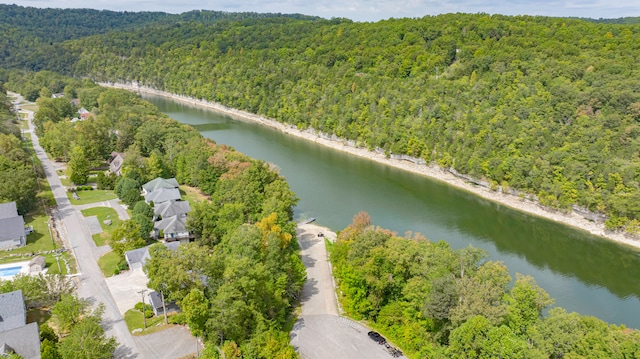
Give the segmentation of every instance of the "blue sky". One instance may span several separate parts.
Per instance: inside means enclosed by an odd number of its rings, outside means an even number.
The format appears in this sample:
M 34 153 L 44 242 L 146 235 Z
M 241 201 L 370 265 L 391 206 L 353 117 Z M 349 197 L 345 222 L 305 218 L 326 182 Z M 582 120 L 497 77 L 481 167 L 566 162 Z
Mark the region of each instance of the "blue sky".
M 0 3 L 37 7 L 70 8 L 86 8 L 135 11 L 162 11 L 172 13 L 179 13 L 199 9 L 238 12 L 242 11 L 296 13 L 320 16 L 325 18 L 344 17 L 359 21 L 375 21 L 392 17 L 418 17 L 456 12 L 473 13 L 483 12 L 493 14 L 517 15 L 521 14 L 566 17 L 614 18 L 630 16 L 640 16 L 640 0 L 540 0 L 536 1 L 518 0 L 369 0 L 204 0 L 200 1 L 190 0 L 94 0 L 89 2 L 83 0 L 0 0 Z

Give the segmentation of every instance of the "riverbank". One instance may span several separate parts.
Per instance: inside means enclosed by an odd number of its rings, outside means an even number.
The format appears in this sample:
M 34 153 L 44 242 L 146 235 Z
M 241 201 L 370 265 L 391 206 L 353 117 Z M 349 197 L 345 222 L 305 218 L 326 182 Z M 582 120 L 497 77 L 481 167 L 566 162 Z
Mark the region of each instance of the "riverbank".
M 277 129 L 285 133 L 335 149 L 361 157 L 438 180 L 481 197 L 523 212 L 558 222 L 625 245 L 640 248 L 640 241 L 622 233 L 613 233 L 606 230 L 603 224 L 598 224 L 588 220 L 575 212 L 563 213 L 549 210 L 541 206 L 536 202 L 524 199 L 515 195 L 505 194 L 480 186 L 470 183 L 435 165 L 423 165 L 400 159 L 387 158 L 384 153 L 371 152 L 366 149 L 352 146 L 345 141 L 329 139 L 310 130 L 302 131 L 293 126 L 280 123 L 274 120 L 243 111 L 227 107 L 220 104 L 168 93 L 145 87 L 138 86 L 134 84 L 103 84 L 101 85 L 166 97 L 185 103 L 221 112 L 240 119 L 254 122 Z

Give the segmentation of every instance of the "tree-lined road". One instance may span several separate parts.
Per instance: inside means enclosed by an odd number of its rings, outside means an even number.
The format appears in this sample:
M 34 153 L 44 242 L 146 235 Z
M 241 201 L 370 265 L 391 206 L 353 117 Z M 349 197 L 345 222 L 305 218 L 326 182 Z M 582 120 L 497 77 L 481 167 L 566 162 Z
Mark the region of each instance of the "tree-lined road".
M 96 307 L 99 303 L 104 303 L 103 325 L 107 335 L 115 337 L 120 344 L 114 355 L 116 359 L 179 358 L 196 352 L 195 341 L 186 328 L 176 327 L 152 334 L 140 337 L 133 337 L 127 327 L 97 263 L 100 253 L 92 238 L 90 231 L 80 210 L 74 207 L 71 203 L 53 165 L 40 145 L 32 124 L 33 111 L 22 110 L 28 113 L 29 130 L 35 153 L 41 163 L 57 204 L 57 208 L 55 212 L 56 220 L 63 224 L 63 234 L 76 259 L 79 273 L 78 296 L 87 300 Z M 120 217 L 127 214 L 119 214 Z

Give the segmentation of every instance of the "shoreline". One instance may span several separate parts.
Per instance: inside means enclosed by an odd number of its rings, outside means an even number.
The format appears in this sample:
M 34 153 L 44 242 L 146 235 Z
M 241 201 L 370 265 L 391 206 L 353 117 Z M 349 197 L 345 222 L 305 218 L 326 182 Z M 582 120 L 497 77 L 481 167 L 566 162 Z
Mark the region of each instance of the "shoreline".
M 284 133 L 353 155 L 417 174 L 442 182 L 480 197 L 527 214 L 543 218 L 585 231 L 593 235 L 640 250 L 640 241 L 620 232 L 611 232 L 606 230 L 603 224 L 598 224 L 588 220 L 574 212 L 567 213 L 553 212 L 542 207 L 536 202 L 513 195 L 490 190 L 470 183 L 433 164 L 427 165 L 422 165 L 399 159 L 388 158 L 382 153 L 372 152 L 364 148 L 354 147 L 343 142 L 324 138 L 315 133 L 300 130 L 293 126 L 284 124 L 271 119 L 225 106 L 221 104 L 170 93 L 134 84 L 110 83 L 98 83 L 102 86 L 122 89 L 165 97 L 178 101 L 224 113 L 229 115 L 277 129 Z

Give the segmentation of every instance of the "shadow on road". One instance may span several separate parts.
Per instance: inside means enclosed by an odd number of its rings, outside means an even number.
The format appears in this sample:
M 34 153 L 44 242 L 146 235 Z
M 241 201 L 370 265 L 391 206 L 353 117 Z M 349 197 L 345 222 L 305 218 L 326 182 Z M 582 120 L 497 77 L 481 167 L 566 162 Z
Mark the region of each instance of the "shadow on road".
M 311 255 L 306 254 L 301 256 L 301 259 L 303 263 L 306 268 L 314 267 L 317 260 L 312 257 Z
M 301 300 L 303 303 L 309 300 L 315 295 L 319 293 L 318 285 L 318 281 L 314 278 L 309 278 L 306 282 L 303 287 L 303 291 L 302 293 Z
M 135 353 L 133 353 L 131 348 L 127 346 L 120 345 L 115 351 L 113 355 L 114 358 L 119 359 L 131 359 L 138 358 L 138 355 Z

